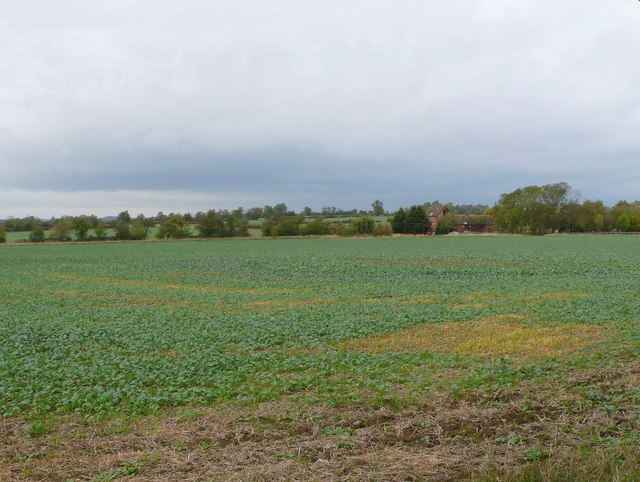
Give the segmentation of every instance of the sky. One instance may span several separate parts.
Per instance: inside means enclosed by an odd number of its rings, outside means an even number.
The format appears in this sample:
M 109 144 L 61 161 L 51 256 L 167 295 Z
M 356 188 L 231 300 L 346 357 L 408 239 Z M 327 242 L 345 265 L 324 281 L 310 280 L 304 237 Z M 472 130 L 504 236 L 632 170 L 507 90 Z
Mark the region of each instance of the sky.
M 114 215 L 123 210 L 148 215 L 286 203 L 290 209 L 336 207 L 366 209 L 378 198 L 388 210 L 428 201 L 494 204 L 502 194 L 527 185 L 567 182 L 585 198 L 609 203 L 640 198 L 640 2 L 633 0 L 537 0 L 533 2 L 470 0 L 261 0 L 111 0 L 102 3 L 83 0 L 0 0 L 0 219 L 11 216 Z

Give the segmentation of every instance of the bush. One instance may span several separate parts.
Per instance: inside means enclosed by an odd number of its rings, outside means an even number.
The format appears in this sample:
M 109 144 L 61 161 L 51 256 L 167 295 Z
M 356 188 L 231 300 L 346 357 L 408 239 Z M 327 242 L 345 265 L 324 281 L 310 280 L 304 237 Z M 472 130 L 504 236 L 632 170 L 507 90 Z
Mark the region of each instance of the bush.
M 272 230 L 272 236 L 295 236 L 300 234 L 300 227 L 301 219 L 297 217 L 293 218 L 286 217 L 282 219 Z
M 436 234 L 447 234 L 456 230 L 459 223 L 458 217 L 455 215 L 450 213 L 446 213 L 440 220 L 437 225 L 436 230 Z
M 329 234 L 331 234 L 339 236 L 345 236 L 349 233 L 348 232 L 347 226 L 341 223 L 332 223 L 329 227 Z
M 176 239 L 189 237 L 189 231 L 186 223 L 182 216 L 178 215 L 173 215 L 161 225 L 155 236 L 159 239 Z
M 117 222 L 116 229 L 116 238 L 121 240 L 125 240 L 130 239 L 131 235 L 130 231 L 130 227 L 129 223 L 123 220 Z
M 348 233 L 354 235 L 372 235 L 375 227 L 375 222 L 372 218 L 368 217 L 363 217 L 352 220 L 349 226 Z
M 6 231 L 4 227 L 2 226 L 0 226 L 0 243 L 5 243 L 7 240 Z
M 409 210 L 404 221 L 404 232 L 410 234 L 427 234 L 431 227 L 431 223 L 423 207 L 422 206 L 414 205 Z
M 305 218 L 299 216 L 291 217 L 273 216 L 263 222 L 261 229 L 263 236 L 296 236 L 301 234 L 301 230 L 300 226 Z
M 398 233 L 404 233 L 405 229 L 406 213 L 403 208 L 400 208 L 394 215 L 391 220 L 391 225 L 393 232 Z
M 79 241 L 83 241 L 87 239 L 87 235 L 90 227 L 90 222 L 86 217 L 82 216 L 77 218 L 76 218 L 73 224 L 73 228 L 76 234 L 76 236 Z
M 73 228 L 73 222 L 67 218 L 63 218 L 56 221 L 52 226 L 49 233 L 49 239 L 62 242 L 71 240 L 69 233 Z
M 391 225 L 387 223 L 386 224 L 382 224 L 374 226 L 373 236 L 390 236 L 393 234 L 393 230 Z
M 45 232 L 43 227 L 39 225 L 35 225 L 37 226 L 34 226 L 29 236 L 28 240 L 31 242 L 43 242 L 45 239 Z
M 95 236 L 98 240 L 102 240 L 106 239 L 107 235 L 107 228 L 105 222 L 101 220 L 96 224 L 95 231 Z
M 131 227 L 130 232 L 129 239 L 136 240 L 143 240 L 147 239 L 149 233 L 149 229 L 146 225 L 143 220 L 136 220 Z
M 300 229 L 302 235 L 325 235 L 329 234 L 330 230 L 330 225 L 321 219 L 316 219 L 311 222 L 303 225 L 302 225 Z

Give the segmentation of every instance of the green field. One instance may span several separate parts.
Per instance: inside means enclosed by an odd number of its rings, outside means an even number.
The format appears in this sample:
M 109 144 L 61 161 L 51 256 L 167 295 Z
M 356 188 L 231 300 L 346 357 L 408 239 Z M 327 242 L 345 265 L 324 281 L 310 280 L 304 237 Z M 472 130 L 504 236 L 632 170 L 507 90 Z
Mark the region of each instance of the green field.
M 493 237 L 312 239 L 21 246 L 0 247 L 0 415 L 0 478 L 139 477 L 202 480 L 272 477 L 313 478 L 479 478 L 520 477 L 608 479 L 614 472 L 638 477 L 638 415 L 640 407 L 640 245 L 636 237 Z M 182 450 L 199 459 L 208 472 L 186 472 L 183 466 L 164 467 L 170 451 Z M 111 454 L 107 448 L 138 432 L 154 443 L 136 445 L 101 458 L 84 453 Z M 157 432 L 167 427 L 194 435 L 163 441 Z M 234 459 L 242 451 L 253 451 L 248 463 Z M 73 467 L 61 461 L 74 456 Z

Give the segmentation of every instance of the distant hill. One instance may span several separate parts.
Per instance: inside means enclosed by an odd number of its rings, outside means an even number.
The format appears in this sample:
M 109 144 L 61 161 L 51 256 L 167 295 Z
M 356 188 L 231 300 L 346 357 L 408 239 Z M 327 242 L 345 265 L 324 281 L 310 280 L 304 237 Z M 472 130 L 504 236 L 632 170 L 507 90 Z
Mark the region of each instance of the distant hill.
M 102 217 L 101 220 L 107 222 L 112 221 L 118 219 L 118 217 L 116 216 L 104 216 L 106 217 Z

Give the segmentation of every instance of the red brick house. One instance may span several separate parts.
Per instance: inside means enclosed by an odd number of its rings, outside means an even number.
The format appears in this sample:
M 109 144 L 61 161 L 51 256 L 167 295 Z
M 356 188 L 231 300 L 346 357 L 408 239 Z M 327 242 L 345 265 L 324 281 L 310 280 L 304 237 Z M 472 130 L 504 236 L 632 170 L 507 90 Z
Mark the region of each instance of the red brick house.
M 449 208 L 442 206 L 439 205 L 430 207 L 427 211 L 427 215 L 431 223 L 431 228 L 428 234 L 433 234 L 437 227 L 438 223 L 442 218 L 443 216 L 449 212 Z

